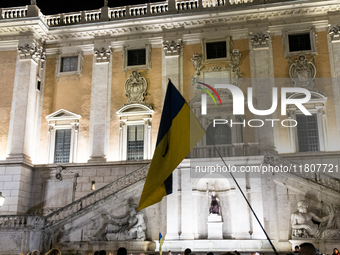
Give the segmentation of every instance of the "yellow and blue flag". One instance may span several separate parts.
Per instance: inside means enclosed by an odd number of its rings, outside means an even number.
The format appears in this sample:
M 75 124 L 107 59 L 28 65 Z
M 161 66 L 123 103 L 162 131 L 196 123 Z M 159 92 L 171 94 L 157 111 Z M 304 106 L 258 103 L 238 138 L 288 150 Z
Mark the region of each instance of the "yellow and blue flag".
M 159 254 L 162 255 L 162 246 L 164 242 L 164 236 L 163 238 L 160 232 L 159 234 Z
M 170 80 L 169 80 L 163 108 L 159 130 L 154 154 L 144 186 L 138 208 L 140 210 L 161 201 L 163 197 L 172 193 L 172 172 L 189 153 L 194 146 L 198 143 L 205 133 L 198 120 L 183 97 L 172 83 Z

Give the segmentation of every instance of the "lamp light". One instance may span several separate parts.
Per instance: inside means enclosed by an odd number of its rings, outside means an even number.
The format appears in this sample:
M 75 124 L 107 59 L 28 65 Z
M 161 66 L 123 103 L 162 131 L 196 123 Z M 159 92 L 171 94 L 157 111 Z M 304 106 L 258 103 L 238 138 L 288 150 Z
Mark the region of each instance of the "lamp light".
M 0 207 L 4 204 L 5 198 L 6 197 L 2 196 L 2 192 L 0 192 Z

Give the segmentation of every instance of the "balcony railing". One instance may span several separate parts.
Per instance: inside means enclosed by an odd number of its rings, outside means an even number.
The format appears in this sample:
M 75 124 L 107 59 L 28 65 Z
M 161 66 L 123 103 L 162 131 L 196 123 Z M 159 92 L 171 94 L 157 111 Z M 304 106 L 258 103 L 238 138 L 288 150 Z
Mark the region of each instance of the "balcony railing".
M 124 6 L 111 8 L 103 8 L 95 10 L 56 14 L 52 15 L 44 15 L 39 12 L 39 14 L 33 12 L 29 12 L 29 6 L 6 8 L 0 8 L 0 19 L 15 19 L 19 18 L 40 16 L 48 26 L 61 26 L 72 25 L 82 23 L 89 23 L 120 19 L 129 19 L 147 16 L 163 15 L 170 14 L 172 15 L 178 13 L 193 13 L 208 10 L 213 8 L 214 11 L 223 10 L 232 10 L 235 8 L 253 6 L 281 2 L 294 1 L 296 0 L 266 0 L 265 2 L 262 0 L 168 0 L 163 2 L 141 4 L 141 5 Z
M 219 157 L 219 154 L 223 157 L 233 157 L 250 156 L 261 155 L 261 151 L 258 148 L 258 143 L 240 143 L 236 144 L 233 144 L 217 145 L 215 150 L 214 146 L 210 145 L 204 146 L 196 146 L 188 156 L 187 158 L 212 158 Z M 216 149 L 219 151 L 219 153 L 217 152 Z

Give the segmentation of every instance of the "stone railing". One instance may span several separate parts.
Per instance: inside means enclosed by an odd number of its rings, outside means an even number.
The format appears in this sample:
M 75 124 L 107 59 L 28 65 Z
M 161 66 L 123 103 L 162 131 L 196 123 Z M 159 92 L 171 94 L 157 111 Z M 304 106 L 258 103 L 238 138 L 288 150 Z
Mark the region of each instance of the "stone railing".
M 29 215 L 4 215 L 0 216 L 0 228 L 42 228 L 45 221 L 44 217 L 43 216 Z
M 315 163 L 313 164 L 301 164 L 294 162 L 294 160 L 287 159 L 278 154 L 274 154 L 270 152 L 263 151 L 264 157 L 264 163 L 266 163 L 275 166 L 285 166 L 290 169 L 289 173 L 294 175 L 321 185 L 325 187 L 333 190 L 340 193 L 340 170 L 336 168 L 329 169 L 328 165 L 321 164 L 319 165 Z M 326 169 L 323 167 L 327 167 L 328 174 L 325 171 Z
M 157 14 L 164 13 L 168 12 L 168 2 L 159 2 L 157 3 L 150 3 L 150 12 L 151 16 L 153 14 Z
M 322 170 L 320 172 L 316 172 L 316 170 L 310 171 L 303 170 L 300 171 L 299 167 L 296 168 L 297 172 L 293 172 L 293 174 L 308 180 L 319 184 L 323 186 L 331 189 L 335 191 L 340 192 L 340 179 L 335 177 L 336 173 L 339 177 L 340 173 L 335 172 L 335 169 L 334 171 L 334 175 L 332 176 L 328 174 L 323 173 Z
M 52 213 L 46 216 L 45 217 L 45 226 L 47 227 L 64 219 L 76 213 L 85 209 L 109 196 L 114 194 L 121 190 L 146 178 L 147 172 L 148 172 L 149 164 L 138 169 L 107 185 L 83 197 Z
M 55 211 L 48 215 L 44 216 L 20 215 L 4 215 L 0 216 L 0 229 L 5 228 L 39 228 L 48 227 L 65 219 L 81 211 L 91 207 L 91 205 L 99 202 L 105 198 L 114 194 L 123 189 L 128 187 L 141 180 L 145 179 L 149 168 L 149 164 L 144 166 L 101 188 Z
M 24 7 L 18 7 L 6 8 L 2 8 L 1 10 L 1 14 L 0 18 L 5 19 L 10 19 L 26 17 L 27 15 L 27 6 L 22 6 Z
M 120 19 L 126 19 L 137 18 L 143 16 L 149 16 L 182 13 L 193 13 L 207 10 L 212 7 L 214 11 L 223 10 L 233 10 L 234 7 L 237 8 L 244 6 L 246 8 L 248 6 L 268 4 L 281 2 L 294 1 L 296 0 L 266 0 L 265 2 L 262 0 L 168 0 L 163 2 L 149 3 L 137 5 L 98 9 L 96 10 L 57 14 L 53 15 L 43 15 L 38 13 L 48 26 L 62 26 L 83 23 L 99 22 L 104 21 Z M 0 8 L 0 19 L 11 19 L 27 17 L 28 10 L 28 6 L 23 6 L 25 7 Z
M 216 145 L 216 147 L 220 153 L 222 157 L 229 157 L 246 156 L 250 156 L 261 155 L 261 151 L 258 148 L 258 143 L 240 143 L 236 144 Z M 219 154 L 212 145 L 208 145 L 206 146 L 196 146 L 192 151 L 187 157 L 188 158 L 210 158 L 219 157 Z

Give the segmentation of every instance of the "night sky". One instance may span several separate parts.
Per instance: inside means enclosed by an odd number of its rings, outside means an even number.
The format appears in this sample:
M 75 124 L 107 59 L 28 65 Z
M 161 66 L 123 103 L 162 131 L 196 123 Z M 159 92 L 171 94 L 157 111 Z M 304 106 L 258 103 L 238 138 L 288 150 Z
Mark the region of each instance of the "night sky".
M 92 1 L 88 0 L 37 0 L 37 4 L 41 11 L 44 15 L 62 13 L 78 11 L 87 10 L 100 9 L 104 4 L 104 0 L 96 0 Z M 123 6 L 128 5 L 140 4 L 150 2 L 161 2 L 158 0 L 125 0 L 121 1 L 113 0 L 109 0 L 109 7 Z M 7 7 L 25 6 L 30 4 L 30 0 L 0 0 L 0 8 Z

